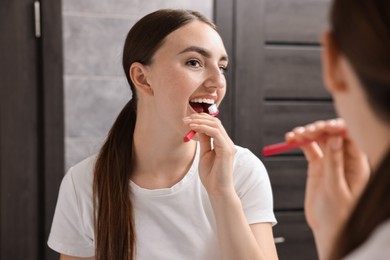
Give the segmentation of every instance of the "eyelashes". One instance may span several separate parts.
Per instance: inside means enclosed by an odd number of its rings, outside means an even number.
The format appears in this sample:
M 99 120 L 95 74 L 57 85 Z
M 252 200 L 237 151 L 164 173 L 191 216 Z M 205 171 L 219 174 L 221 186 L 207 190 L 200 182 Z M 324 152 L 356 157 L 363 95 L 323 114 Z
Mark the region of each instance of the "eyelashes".
M 226 74 L 224 73 L 228 71 L 228 68 L 224 66 L 220 66 L 219 68 L 221 73 L 224 74 Z
M 191 59 L 187 61 L 186 62 L 185 64 L 190 67 L 193 68 L 197 69 L 203 67 L 201 61 L 200 61 L 197 59 Z M 219 66 L 219 69 L 222 75 L 223 74 L 227 71 L 227 66 Z
M 191 59 L 187 61 L 186 64 L 187 65 L 194 68 L 198 68 L 201 67 L 201 64 L 199 60 L 195 59 Z

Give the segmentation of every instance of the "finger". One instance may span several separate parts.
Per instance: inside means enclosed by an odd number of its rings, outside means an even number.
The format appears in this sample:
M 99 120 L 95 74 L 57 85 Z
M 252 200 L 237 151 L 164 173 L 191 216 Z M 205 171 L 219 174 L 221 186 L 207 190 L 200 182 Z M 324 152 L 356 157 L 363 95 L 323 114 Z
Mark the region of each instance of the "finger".
M 326 121 L 322 128 L 323 128 L 323 132 L 329 135 L 343 135 L 347 132 L 345 122 L 344 120 L 340 118 L 335 118 L 337 119 L 333 119 Z
M 217 118 L 216 118 L 204 113 L 200 113 L 202 114 L 194 114 L 189 117 L 188 118 L 187 116 L 188 124 L 197 125 L 207 125 L 216 128 L 223 128 L 221 121 Z
M 345 136 L 346 129 L 344 120 L 337 118 L 338 119 L 324 120 L 320 120 L 310 124 L 308 124 L 304 127 L 297 127 L 292 130 L 292 132 L 286 134 L 286 140 L 289 142 L 299 142 L 306 141 L 315 140 L 317 144 L 313 146 L 308 146 L 308 151 L 306 148 L 306 152 L 310 158 L 313 158 L 313 152 L 320 151 L 324 151 L 326 146 L 328 136 L 339 135 Z M 322 154 L 318 152 L 314 159 L 318 155 Z
M 195 114 L 191 114 L 189 117 L 193 119 L 200 119 L 211 120 L 215 118 L 216 120 L 217 118 L 205 113 L 197 113 Z
M 310 143 L 301 147 L 301 149 L 303 152 L 306 158 L 309 162 L 313 162 L 322 158 L 323 157 L 323 153 L 322 149 L 317 145 L 319 144 L 315 142 L 311 142 L 313 143 Z
M 214 126 L 216 125 L 198 124 L 194 122 L 189 125 L 191 129 L 195 131 L 199 134 L 207 135 L 209 137 L 214 139 L 214 141 L 218 141 L 222 142 L 225 141 L 224 131 L 221 130 L 221 128 Z
M 218 128 L 218 127 L 222 126 L 222 125 L 219 119 L 208 116 L 209 117 L 190 117 L 190 119 L 189 119 L 191 124 L 203 125 L 207 125 Z
M 220 132 L 225 139 L 226 143 L 230 143 L 231 145 L 235 145 L 234 144 L 227 133 L 219 119 L 209 114 L 205 113 L 195 113 L 190 115 L 188 118 L 191 119 L 191 123 L 201 125 L 208 125 L 221 130 Z M 215 135 L 210 137 L 215 138 Z
M 302 126 L 294 128 L 292 131 L 295 135 L 296 140 L 298 141 L 313 140 L 322 135 L 323 133 L 323 129 L 319 127 L 317 127 L 315 123 L 311 123 L 313 124 L 309 124 L 303 127 Z
M 196 131 L 194 132 L 198 132 L 197 128 L 198 128 L 202 125 L 207 125 L 211 127 L 218 128 L 223 128 L 223 127 L 219 119 L 211 117 L 210 115 L 202 113 L 203 114 L 194 114 L 194 116 L 190 115 L 192 116 L 185 117 L 182 119 L 184 124 L 189 127 L 190 127 L 190 129 Z
M 295 132 L 294 141 L 310 140 L 317 139 L 325 135 L 340 135 L 346 132 L 345 121 L 340 118 L 336 118 L 338 119 L 333 119 L 325 121 L 324 120 L 320 120 L 302 127 L 302 126 L 294 128 L 292 131 L 294 134 Z
M 326 151 L 324 157 L 325 161 L 326 179 L 329 185 L 332 189 L 339 188 L 345 191 L 348 191 L 345 177 L 344 168 L 344 161 L 343 142 L 343 138 L 340 136 L 333 136 L 329 138 L 326 147 Z
M 234 143 L 233 143 L 225 130 L 222 126 L 223 125 L 218 125 L 218 127 L 216 127 L 204 124 L 200 125 L 192 124 L 189 126 L 200 135 L 198 136 L 206 135 L 210 138 L 213 138 L 213 143 L 214 147 L 213 147 L 217 154 L 223 155 L 224 153 L 223 151 L 230 153 L 231 147 L 234 147 Z
M 198 133 L 198 139 L 200 147 L 200 158 L 203 158 L 205 154 L 206 154 L 212 150 L 211 138 L 208 136 L 204 134 L 200 133 Z
M 352 193 L 355 196 L 359 195 L 364 188 L 370 176 L 370 167 L 368 161 L 367 155 L 363 153 L 353 141 L 346 139 L 344 142 L 344 158 L 346 162 L 352 162 L 345 165 L 346 179 Z
M 306 158 L 309 162 L 312 162 L 323 157 L 323 153 L 322 151 L 316 142 L 312 142 L 300 147 L 304 154 Z M 290 132 L 286 134 L 285 138 L 287 142 L 294 142 L 304 140 L 301 135 L 297 137 L 295 132 Z M 296 129 L 297 132 L 298 130 L 298 136 L 302 130 L 300 130 L 300 129 Z

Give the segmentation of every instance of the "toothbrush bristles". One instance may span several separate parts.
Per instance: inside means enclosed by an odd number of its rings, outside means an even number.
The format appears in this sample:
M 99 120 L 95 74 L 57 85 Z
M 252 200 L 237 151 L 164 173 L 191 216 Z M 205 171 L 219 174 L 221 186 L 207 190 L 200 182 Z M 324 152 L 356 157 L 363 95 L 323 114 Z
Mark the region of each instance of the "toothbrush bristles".
M 210 115 L 215 116 L 219 113 L 219 111 L 216 104 L 212 104 L 208 109 Z
M 208 107 L 209 114 L 214 117 L 218 115 L 219 111 L 216 104 L 212 104 L 212 105 Z M 183 138 L 184 142 L 187 142 L 191 140 L 196 133 L 196 132 L 192 130 Z

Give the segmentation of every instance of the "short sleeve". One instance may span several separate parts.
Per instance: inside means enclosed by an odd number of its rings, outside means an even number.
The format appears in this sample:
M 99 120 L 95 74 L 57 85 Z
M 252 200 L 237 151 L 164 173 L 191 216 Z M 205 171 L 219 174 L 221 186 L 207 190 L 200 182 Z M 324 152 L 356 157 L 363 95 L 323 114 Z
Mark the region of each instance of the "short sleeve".
M 237 146 L 234 167 L 235 188 L 237 193 L 240 198 L 245 215 L 249 224 L 269 222 L 273 225 L 277 224 L 273 209 L 273 199 L 271 186 L 267 171 L 260 159 L 247 149 L 245 149 Z
M 58 198 L 56 208 L 48 241 L 48 246 L 54 250 L 62 254 L 79 257 L 89 257 L 94 256 L 94 245 L 93 238 L 87 233 L 83 217 L 80 208 L 80 203 L 73 179 L 72 174 L 72 169 L 64 176 L 61 184 Z

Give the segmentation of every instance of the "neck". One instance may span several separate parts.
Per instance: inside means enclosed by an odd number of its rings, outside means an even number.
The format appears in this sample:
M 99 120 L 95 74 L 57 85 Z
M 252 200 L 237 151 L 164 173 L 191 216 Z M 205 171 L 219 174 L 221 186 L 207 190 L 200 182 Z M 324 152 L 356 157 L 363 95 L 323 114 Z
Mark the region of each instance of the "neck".
M 150 189 L 165 188 L 171 187 L 183 178 L 191 166 L 195 155 L 196 147 L 196 141 L 191 141 L 184 144 L 182 137 L 175 133 L 166 133 L 166 131 L 158 131 L 149 124 L 142 124 L 137 122 L 134 133 L 133 150 L 133 166 L 132 181 L 141 187 Z

